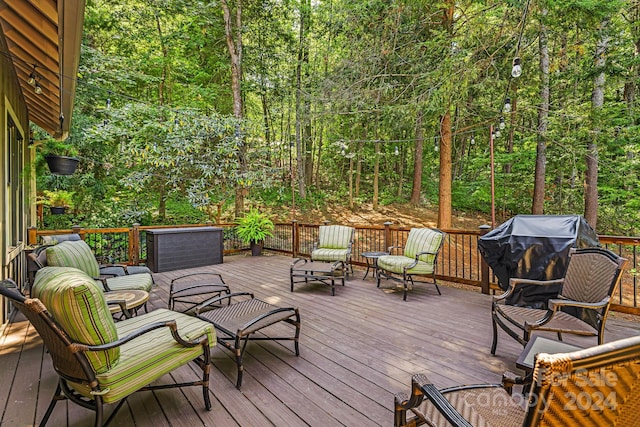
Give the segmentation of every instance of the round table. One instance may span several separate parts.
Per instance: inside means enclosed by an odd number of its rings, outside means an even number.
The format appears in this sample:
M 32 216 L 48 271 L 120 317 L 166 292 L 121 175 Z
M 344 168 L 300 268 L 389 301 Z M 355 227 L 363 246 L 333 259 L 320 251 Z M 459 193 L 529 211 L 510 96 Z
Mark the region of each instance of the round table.
M 377 263 L 378 258 L 385 255 L 389 255 L 389 252 L 379 251 L 374 251 L 370 252 L 364 252 L 360 255 L 365 258 L 367 267 L 367 269 L 364 276 L 363 275 L 363 280 L 366 279 L 370 269 L 373 269 L 373 275 L 374 279 L 377 279 L 377 272 L 378 268 Z
M 122 310 L 121 306 L 114 303 L 120 301 L 125 301 L 125 307 L 129 315 L 133 315 L 139 307 L 145 304 L 149 298 L 149 293 L 142 290 L 122 290 L 118 291 L 104 292 L 105 298 L 109 306 L 109 309 L 112 314 L 118 313 Z

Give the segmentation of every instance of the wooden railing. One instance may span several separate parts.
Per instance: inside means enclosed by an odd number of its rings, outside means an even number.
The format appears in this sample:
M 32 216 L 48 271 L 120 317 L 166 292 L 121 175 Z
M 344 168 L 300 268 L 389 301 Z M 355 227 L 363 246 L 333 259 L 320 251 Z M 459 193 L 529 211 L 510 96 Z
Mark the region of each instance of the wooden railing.
M 438 278 L 442 280 L 480 287 L 483 293 L 489 293 L 500 289 L 497 280 L 478 252 L 477 245 L 478 239 L 490 229 L 484 225 L 477 230 L 444 230 L 446 235 L 442 250 L 438 259 Z M 40 236 L 77 233 L 87 242 L 100 262 L 135 264 L 146 262 L 146 229 L 209 226 L 215 225 L 212 223 L 177 226 L 140 226 L 136 224 L 129 228 L 93 229 L 85 229 L 80 227 L 64 230 L 38 230 L 34 228 L 29 230 L 29 245 L 37 245 Z M 620 288 L 614 297 L 613 309 L 619 311 L 640 315 L 640 307 L 638 283 L 638 252 L 640 244 L 640 237 L 599 236 L 601 244 L 629 260 L 623 275 Z M 273 235 L 265 240 L 264 249 L 294 257 L 309 256 L 318 235 L 319 224 L 309 224 L 294 221 L 287 223 L 276 223 Z M 390 221 L 379 226 L 356 226 L 355 236 L 352 251 L 352 262 L 356 265 L 366 265 L 365 259 L 360 255 L 365 252 L 386 250 L 391 245 L 403 245 L 411 228 L 403 227 L 394 227 Z M 228 255 L 250 249 L 236 236 L 234 223 L 215 224 L 224 229 L 224 254 Z

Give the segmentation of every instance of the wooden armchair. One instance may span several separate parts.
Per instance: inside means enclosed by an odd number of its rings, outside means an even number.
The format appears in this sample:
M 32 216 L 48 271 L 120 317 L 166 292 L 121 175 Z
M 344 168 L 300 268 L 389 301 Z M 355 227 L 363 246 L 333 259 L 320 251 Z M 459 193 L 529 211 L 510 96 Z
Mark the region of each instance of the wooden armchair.
M 493 338 L 491 353 L 495 355 L 498 338 L 497 325 L 524 346 L 529 341 L 531 333 L 538 331 L 550 331 L 558 333 L 558 338 L 562 340 L 562 333 L 566 333 L 589 336 L 598 336 L 598 344 L 604 343 L 604 330 L 612 294 L 616 291 L 620 281 L 622 272 L 627 260 L 606 249 L 600 248 L 570 249 L 567 271 L 564 278 L 556 280 L 540 281 L 525 279 L 511 278 L 509 289 L 504 293 L 493 298 L 492 313 Z M 519 284 L 546 286 L 560 284 L 562 288 L 557 298 L 549 300 L 547 310 L 503 304 L 505 300 L 511 295 Z
M 393 246 L 388 248 L 390 255 L 384 255 L 378 258 L 377 263 L 378 269 L 377 284 L 379 288 L 381 278 L 394 280 L 403 284 L 403 300 L 406 301 L 409 287 L 417 283 L 433 283 L 437 291 L 441 294 L 436 281 L 437 258 L 444 241 L 444 233 L 438 229 L 420 228 L 414 228 L 410 230 L 405 246 Z M 417 276 L 431 276 L 432 282 L 419 281 L 413 278 Z M 394 249 L 403 249 L 402 255 L 391 254 Z
M 578 351 L 554 355 L 543 353 L 538 354 L 535 362 L 530 393 L 525 396 L 521 394 L 510 396 L 515 378 L 511 375 L 503 375 L 503 384 L 495 384 L 460 386 L 439 390 L 423 374 L 413 375 L 410 395 L 399 393 L 394 396 L 394 427 L 418 426 L 424 424 L 431 426 L 585 426 L 640 426 L 637 407 L 640 400 L 640 336 L 633 337 Z
M 318 241 L 314 245 L 311 255 L 311 260 L 329 262 L 342 261 L 345 265 L 346 272 L 348 277 L 349 272 L 353 273 L 353 268 L 351 264 L 351 254 L 354 237 L 355 229 L 351 227 L 339 225 L 328 225 L 319 227 L 319 234 Z
M 74 268 L 47 267 L 36 276 L 31 298 L 24 297 L 11 280 L 0 281 L 0 294 L 4 296 L 27 317 L 41 337 L 53 361 L 53 366 L 59 377 L 59 385 L 39 426 L 44 426 L 52 413 L 57 401 L 67 399 L 81 406 L 95 411 L 94 426 L 103 425 L 104 404 L 118 403 L 106 423 L 111 421 L 128 396 L 137 391 L 190 386 L 201 386 L 206 410 L 211 410 L 209 390 L 210 348 L 216 344 L 216 335 L 213 325 L 190 316 L 162 309 L 114 323 L 101 290 L 89 276 Z M 185 383 L 166 383 L 149 385 L 164 375 L 187 364 L 194 360 L 202 371 L 201 379 Z M 80 420 L 79 425 L 89 425 L 87 421 Z

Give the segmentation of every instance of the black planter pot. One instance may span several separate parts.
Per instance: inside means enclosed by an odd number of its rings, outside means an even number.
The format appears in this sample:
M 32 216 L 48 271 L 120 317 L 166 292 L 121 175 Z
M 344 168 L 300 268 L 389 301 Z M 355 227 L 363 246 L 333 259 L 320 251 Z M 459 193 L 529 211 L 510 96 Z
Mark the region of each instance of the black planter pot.
M 258 256 L 262 255 L 263 246 L 263 242 L 251 242 L 250 245 L 252 256 Z
M 51 206 L 50 209 L 51 214 L 53 215 L 64 214 L 66 210 L 66 207 L 62 206 Z
M 61 175 L 72 175 L 75 171 L 78 165 L 80 159 L 65 156 L 47 155 L 45 158 L 52 174 Z

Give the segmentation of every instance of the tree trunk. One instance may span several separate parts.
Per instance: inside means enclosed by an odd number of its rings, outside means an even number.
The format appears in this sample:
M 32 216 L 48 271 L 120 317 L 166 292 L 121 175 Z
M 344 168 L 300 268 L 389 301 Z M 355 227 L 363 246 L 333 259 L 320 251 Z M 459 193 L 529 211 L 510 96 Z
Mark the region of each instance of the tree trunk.
M 448 110 L 441 119 L 440 128 L 440 153 L 439 196 L 438 223 L 438 227 L 444 229 L 451 228 L 452 220 L 452 199 L 451 195 L 452 183 L 452 140 L 451 115 Z
M 308 101 L 304 100 L 302 84 L 303 64 L 308 62 L 308 49 L 306 41 L 306 28 L 309 11 L 309 0 L 304 0 L 300 6 L 300 17 L 299 40 L 298 54 L 296 72 L 296 138 L 297 168 L 298 172 L 297 177 L 300 198 L 306 198 L 306 170 L 305 162 L 307 147 L 306 148 L 307 127 L 305 120 L 309 120 L 308 115 L 304 118 L 304 112 L 308 106 Z
M 240 121 L 243 117 L 243 109 L 241 88 L 242 76 L 242 0 L 235 0 L 235 30 L 230 8 L 227 0 L 221 0 L 221 4 L 223 11 L 226 41 L 230 56 L 231 62 L 231 81 L 233 100 L 233 109 L 234 117 Z M 236 136 L 239 140 L 238 145 L 237 159 L 238 163 L 238 173 L 240 177 L 244 176 L 247 170 L 246 159 L 246 149 L 240 129 L 240 125 L 238 122 L 236 132 Z M 236 186 L 235 209 L 235 215 L 240 216 L 244 210 L 244 199 L 246 190 L 243 184 L 237 182 Z
M 416 128 L 415 132 L 416 138 L 414 164 L 412 193 L 411 195 L 410 204 L 416 206 L 420 204 L 421 188 L 423 164 L 424 131 L 423 126 L 423 114 L 421 110 L 419 110 L 416 117 Z
M 376 138 L 375 147 L 375 153 L 374 170 L 373 193 L 373 210 L 377 210 L 378 206 L 379 188 L 379 173 L 380 151 L 380 143 Z
M 593 137 L 587 145 L 585 185 L 585 219 L 595 230 L 597 225 L 598 201 L 598 191 L 597 187 L 598 177 L 598 142 L 600 130 L 601 114 L 604 103 L 604 97 L 605 75 L 604 68 L 606 64 L 606 53 L 609 42 L 608 27 L 609 21 L 606 17 L 601 24 L 601 36 L 596 46 L 595 59 L 595 68 L 596 74 L 594 78 L 594 89 L 592 95 L 593 127 Z
M 447 105 L 446 110 L 441 119 L 440 128 L 440 151 L 439 180 L 439 196 L 438 219 L 438 226 L 445 229 L 451 228 L 452 220 L 452 196 L 451 192 L 452 186 L 452 152 L 451 105 Z M 443 26 L 451 39 L 453 36 L 454 17 L 455 5 L 455 0 L 448 0 L 443 11 Z
M 534 188 L 532 208 L 532 214 L 540 215 L 544 213 L 545 184 L 546 168 L 546 152 L 549 104 L 550 100 L 549 77 L 549 56 L 546 25 L 541 22 L 539 36 L 539 52 L 540 58 L 539 63 L 541 79 L 540 95 L 541 99 L 540 107 L 538 113 L 537 151 L 536 156 L 535 171 Z M 543 20 L 547 13 L 544 9 L 541 13 Z

